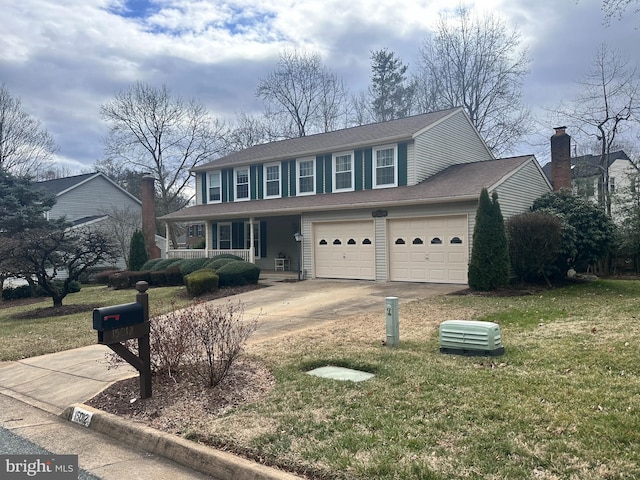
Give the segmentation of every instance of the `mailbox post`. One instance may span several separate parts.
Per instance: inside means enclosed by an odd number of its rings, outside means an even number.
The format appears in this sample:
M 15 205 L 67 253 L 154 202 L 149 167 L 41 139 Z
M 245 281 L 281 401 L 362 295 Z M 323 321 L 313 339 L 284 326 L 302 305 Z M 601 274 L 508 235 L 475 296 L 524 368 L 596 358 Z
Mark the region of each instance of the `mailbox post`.
M 140 375 L 140 398 L 149 398 L 152 394 L 150 351 L 150 342 L 149 335 L 150 331 L 148 297 L 148 282 L 141 281 L 136 283 L 136 288 L 138 292 L 136 296 L 136 302 L 108 307 L 93 309 L 93 328 L 98 331 L 98 343 L 106 345 L 136 369 Z M 122 343 L 120 343 L 130 339 L 138 339 L 138 352 L 137 356 Z

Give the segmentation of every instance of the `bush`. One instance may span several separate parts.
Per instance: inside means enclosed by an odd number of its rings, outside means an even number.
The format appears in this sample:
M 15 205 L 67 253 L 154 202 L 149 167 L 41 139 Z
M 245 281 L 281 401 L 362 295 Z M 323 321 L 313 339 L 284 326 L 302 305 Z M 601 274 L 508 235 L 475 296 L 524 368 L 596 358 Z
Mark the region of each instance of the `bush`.
M 197 296 L 213 291 L 218 288 L 219 278 L 215 271 L 208 269 L 200 269 L 184 277 L 184 281 L 186 288 L 190 295 Z
M 146 262 L 141 266 L 140 270 L 151 270 L 154 265 L 164 260 L 165 259 L 159 258 L 155 258 L 157 259 L 151 259 Z
M 143 234 L 140 230 L 136 230 L 133 234 L 130 242 L 129 263 L 129 270 L 134 271 L 139 271 L 148 260 L 148 255 L 146 250 L 145 239 Z
M 243 261 L 245 260 L 243 258 L 236 255 L 230 254 L 220 254 L 210 258 L 213 260 L 220 259 L 231 259 Z
M 117 272 L 109 276 L 108 282 L 108 286 L 116 290 L 131 288 L 131 276 L 132 272 L 126 270 L 124 271 Z
M 104 271 L 96 274 L 95 277 L 95 281 L 100 284 L 107 285 L 109 285 L 109 280 L 110 276 L 115 274 L 119 272 L 119 270 L 107 270 L 109 271 Z
M 2 300 L 14 300 L 28 298 L 45 297 L 49 295 L 37 284 L 35 284 L 33 290 L 29 284 L 13 287 L 2 289 Z M 78 293 L 81 289 L 81 283 L 75 280 L 70 282 L 69 287 L 69 293 Z M 54 286 L 59 289 L 62 289 L 63 280 L 54 280 Z
M 130 281 L 131 287 L 135 287 L 136 283 L 140 281 L 144 281 L 151 285 L 151 272 L 148 270 L 139 270 L 141 271 L 130 272 Z
M 167 284 L 171 286 L 179 286 L 184 284 L 183 278 L 183 274 L 181 272 L 181 268 L 179 264 L 170 265 L 164 272 Z
M 187 275 L 197 270 L 205 268 L 205 265 L 211 261 L 211 258 L 200 258 L 184 260 L 180 263 L 180 270 L 183 275 Z
M 234 261 L 223 266 L 216 270 L 216 272 L 220 279 L 219 286 L 240 286 L 248 284 L 257 284 L 261 270 L 255 265 L 251 263 L 242 261 Z
M 150 285 L 155 286 L 165 286 L 167 285 L 167 281 L 166 277 L 165 272 L 164 270 L 160 271 L 152 271 L 154 270 L 150 271 Z
M 229 258 L 214 258 L 216 259 L 211 259 L 205 264 L 204 268 L 206 268 L 216 270 L 230 263 L 236 262 L 240 261 L 235 259 Z
M 153 264 L 149 269 L 152 271 L 160 271 L 165 270 L 170 266 L 173 264 L 178 263 L 182 261 L 182 259 L 163 259 L 158 262 Z

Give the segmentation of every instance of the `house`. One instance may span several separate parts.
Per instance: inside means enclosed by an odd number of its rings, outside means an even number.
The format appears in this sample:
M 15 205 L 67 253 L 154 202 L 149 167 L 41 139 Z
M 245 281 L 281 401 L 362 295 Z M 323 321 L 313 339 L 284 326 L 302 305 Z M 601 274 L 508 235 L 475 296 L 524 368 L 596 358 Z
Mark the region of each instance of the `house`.
M 619 217 L 623 202 L 630 201 L 631 193 L 634 193 L 638 176 L 638 169 L 624 151 L 620 150 L 605 155 L 605 161 L 608 166 L 609 174 L 609 189 L 612 199 L 612 218 Z M 574 194 L 589 199 L 595 203 L 599 203 L 600 193 L 601 170 L 601 155 L 584 155 L 570 158 L 571 178 L 571 187 Z M 543 165 L 543 170 L 553 184 L 551 168 L 551 162 Z
M 405 118 L 254 146 L 193 168 L 197 204 L 159 218 L 165 222 L 205 223 L 206 250 L 168 250 L 168 257 L 192 258 L 199 255 L 211 256 L 225 252 L 237 254 L 265 269 L 300 267 L 301 277 L 449 283 L 466 283 L 478 199 L 483 186 L 498 193 L 503 216 L 507 217 L 527 210 L 534 200 L 552 188 L 534 156 L 495 159 L 461 107 Z
M 122 235 L 122 241 L 127 244 L 135 228 L 140 228 L 142 212 L 142 202 L 122 188 L 101 172 L 85 174 L 38 182 L 34 184 L 37 188 L 41 188 L 56 197 L 56 203 L 47 214 L 47 219 L 55 219 L 63 217 L 72 224 L 74 228 L 87 227 L 107 228 L 113 231 L 115 236 Z M 124 257 L 121 257 L 115 267 L 126 268 Z M 164 248 L 164 238 L 160 237 L 160 242 Z M 113 217 L 118 217 L 114 224 Z

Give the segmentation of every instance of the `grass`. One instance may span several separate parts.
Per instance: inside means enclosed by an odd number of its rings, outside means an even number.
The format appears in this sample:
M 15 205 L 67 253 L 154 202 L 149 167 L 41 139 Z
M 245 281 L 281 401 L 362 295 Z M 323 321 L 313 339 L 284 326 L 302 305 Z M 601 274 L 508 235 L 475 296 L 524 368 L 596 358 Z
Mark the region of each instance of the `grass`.
M 332 323 L 285 338 L 249 344 L 249 354 L 265 362 L 277 378 L 276 386 L 265 400 L 236 408 L 223 416 L 204 420 L 188 436 L 323 479 L 640 479 L 640 323 L 640 281 L 601 280 L 521 297 L 448 296 L 413 302 L 400 308 L 400 348 L 391 349 L 380 344 L 385 335 L 384 313 L 341 318 Z M 0 353 L 6 359 L 74 347 L 78 343 L 96 343 L 88 313 L 38 321 L 12 320 L 12 309 L 0 309 Z M 449 319 L 491 320 L 500 324 L 507 353 L 499 357 L 470 357 L 439 354 L 437 332 L 439 322 Z M 359 383 L 334 381 L 306 375 L 308 369 L 325 364 L 351 366 L 376 373 L 374 379 Z M 68 301 L 119 303 L 133 301 L 131 291 L 113 292 L 100 287 L 88 287 Z M 175 289 L 150 290 L 152 305 L 175 294 Z M 42 340 L 53 336 L 57 339 L 54 345 Z
M 68 295 L 64 300 L 62 310 L 58 313 L 51 307 L 52 303 L 49 297 L 33 303 L 26 303 L 22 301 L 0 303 L 0 361 L 16 360 L 97 343 L 97 333 L 92 327 L 92 308 L 134 302 L 136 294 L 135 290 L 111 290 L 104 286 L 83 286 L 80 292 Z M 149 295 L 151 314 L 169 310 L 172 300 L 176 300 L 178 305 L 187 305 L 190 301 L 176 296 L 181 287 L 150 288 Z

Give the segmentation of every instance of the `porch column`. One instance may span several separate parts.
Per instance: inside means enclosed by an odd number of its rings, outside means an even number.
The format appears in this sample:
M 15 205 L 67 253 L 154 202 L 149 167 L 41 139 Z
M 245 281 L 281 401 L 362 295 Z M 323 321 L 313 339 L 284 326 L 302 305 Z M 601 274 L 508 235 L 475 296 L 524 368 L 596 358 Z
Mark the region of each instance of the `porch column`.
M 165 221 L 165 246 L 166 258 L 169 258 L 169 254 L 170 236 L 170 232 L 169 223 Z
M 209 253 L 208 253 L 211 248 L 210 239 L 210 235 L 211 223 L 209 220 L 205 221 L 205 257 L 208 257 Z
M 255 263 L 254 244 L 254 217 L 250 217 L 249 219 L 250 233 L 250 243 L 249 247 L 250 249 L 249 258 L 249 262 L 251 263 Z

